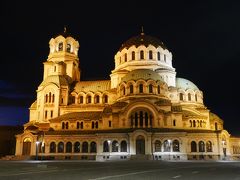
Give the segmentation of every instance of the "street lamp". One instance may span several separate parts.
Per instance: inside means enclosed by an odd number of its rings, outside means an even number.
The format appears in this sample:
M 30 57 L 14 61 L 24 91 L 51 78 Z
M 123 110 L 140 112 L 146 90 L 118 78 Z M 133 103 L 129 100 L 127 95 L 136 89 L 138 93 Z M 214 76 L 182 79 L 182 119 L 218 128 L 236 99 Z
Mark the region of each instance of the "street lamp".
M 107 140 L 109 149 L 109 159 L 110 157 L 110 147 L 111 141 L 109 140 Z
M 168 145 L 169 157 L 169 161 L 170 159 L 171 147 L 171 140 L 170 139 L 166 141 L 168 141 Z
M 38 160 L 38 146 L 40 142 L 38 141 L 36 141 L 36 160 Z

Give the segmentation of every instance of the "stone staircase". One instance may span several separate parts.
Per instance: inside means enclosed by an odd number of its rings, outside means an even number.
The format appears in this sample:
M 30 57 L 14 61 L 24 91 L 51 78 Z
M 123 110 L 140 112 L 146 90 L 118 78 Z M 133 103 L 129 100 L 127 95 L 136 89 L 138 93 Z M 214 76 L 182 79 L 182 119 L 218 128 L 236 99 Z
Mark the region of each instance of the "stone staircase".
M 152 155 L 131 155 L 130 160 L 143 160 L 141 161 L 148 160 L 152 160 Z
M 12 160 L 16 161 L 21 160 L 30 160 L 30 156 L 19 156 L 11 155 L 7 155 L 3 157 L 0 159 L 1 160 Z

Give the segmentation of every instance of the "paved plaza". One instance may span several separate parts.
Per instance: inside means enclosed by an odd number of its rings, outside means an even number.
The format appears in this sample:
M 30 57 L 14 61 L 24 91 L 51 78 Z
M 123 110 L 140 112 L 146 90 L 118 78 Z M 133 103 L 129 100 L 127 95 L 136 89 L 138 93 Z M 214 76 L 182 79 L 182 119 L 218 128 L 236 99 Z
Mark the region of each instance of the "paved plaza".
M 88 161 L 0 161 L 0 180 L 30 180 L 34 179 L 49 180 L 53 179 L 56 180 L 64 180 L 68 179 L 75 180 L 81 180 L 90 179 L 94 180 L 115 179 L 113 180 L 120 179 L 128 180 L 137 179 L 159 179 L 166 180 L 164 179 L 199 180 L 197 179 L 205 180 L 209 179 L 214 180 L 240 180 L 240 162 L 233 162 L 221 161 L 217 162 L 195 161 L 178 162 L 168 161 L 108 161 L 104 162 Z

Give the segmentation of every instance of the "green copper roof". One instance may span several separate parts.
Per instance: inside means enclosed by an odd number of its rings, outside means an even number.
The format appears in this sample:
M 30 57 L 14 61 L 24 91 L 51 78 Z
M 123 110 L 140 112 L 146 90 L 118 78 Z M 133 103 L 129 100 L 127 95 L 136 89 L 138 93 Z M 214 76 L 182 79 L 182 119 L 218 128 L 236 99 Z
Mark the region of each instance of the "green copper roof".
M 111 89 L 111 81 L 109 80 L 98 80 L 96 81 L 81 81 L 76 84 L 74 88 L 76 92 L 78 92 L 82 91 L 87 92 L 91 91 L 94 92 L 101 91 L 101 92 Z
M 188 80 L 183 78 L 176 78 L 176 87 L 179 88 L 186 90 L 189 89 L 195 90 L 199 90 L 197 86 L 195 84 Z
M 127 82 L 131 80 L 137 81 L 137 80 L 141 79 L 145 80 L 149 80 L 150 79 L 155 81 L 159 80 L 162 81 L 162 80 L 159 74 L 154 71 L 147 69 L 138 69 L 136 70 L 131 71 L 126 75 L 122 78 L 123 83 L 124 82 Z

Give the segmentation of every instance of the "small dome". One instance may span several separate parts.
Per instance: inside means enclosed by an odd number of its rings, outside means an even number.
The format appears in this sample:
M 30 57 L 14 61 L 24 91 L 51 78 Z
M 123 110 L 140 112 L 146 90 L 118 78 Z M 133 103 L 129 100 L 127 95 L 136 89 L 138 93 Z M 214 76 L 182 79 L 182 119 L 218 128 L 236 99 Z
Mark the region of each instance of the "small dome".
M 66 27 L 64 27 L 64 31 L 63 31 L 59 33 L 52 37 L 55 38 L 59 36 L 63 36 L 64 38 L 71 37 L 74 39 L 75 39 L 72 34 L 68 31 L 67 31 Z
M 161 76 L 157 73 L 151 70 L 147 69 L 136 69 L 138 70 L 134 70 L 130 72 L 122 78 L 122 82 L 127 82 L 131 80 L 134 80 L 135 81 L 140 79 L 147 80 L 151 79 L 155 81 L 162 81 L 162 80 Z
M 167 49 L 165 45 L 164 45 L 162 41 L 161 41 L 157 38 L 147 35 L 146 35 L 143 33 L 139 34 L 141 35 L 135 36 L 129 39 L 125 42 L 124 42 L 119 50 L 120 51 L 124 49 L 124 48 L 128 49 L 129 48 L 132 46 L 140 47 L 138 46 L 143 45 L 147 47 L 150 45 L 155 46 L 153 47 L 158 48 L 159 46 L 163 48 L 163 49 Z
M 183 78 L 176 78 L 176 87 L 179 88 L 186 90 L 189 89 L 195 90 L 199 90 L 197 86 L 195 84 L 188 80 Z

